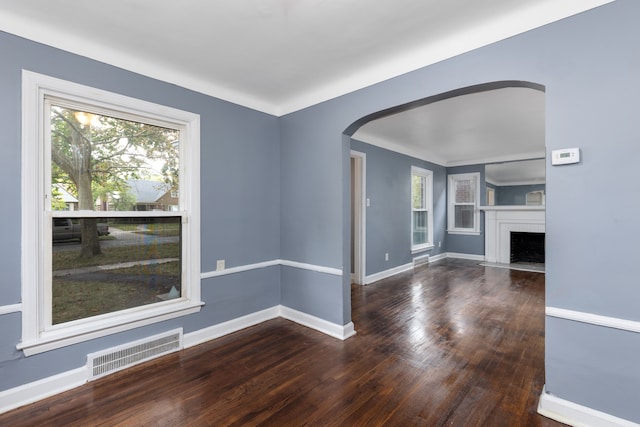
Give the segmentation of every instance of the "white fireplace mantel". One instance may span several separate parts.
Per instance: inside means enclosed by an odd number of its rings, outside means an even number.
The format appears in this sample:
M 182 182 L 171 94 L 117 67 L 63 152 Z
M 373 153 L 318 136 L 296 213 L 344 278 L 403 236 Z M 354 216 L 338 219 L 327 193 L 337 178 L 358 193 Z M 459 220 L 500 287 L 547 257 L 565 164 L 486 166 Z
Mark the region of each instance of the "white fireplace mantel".
M 545 206 L 482 206 L 479 208 L 485 212 L 485 261 L 493 263 L 510 264 L 510 232 L 520 232 L 545 233 Z

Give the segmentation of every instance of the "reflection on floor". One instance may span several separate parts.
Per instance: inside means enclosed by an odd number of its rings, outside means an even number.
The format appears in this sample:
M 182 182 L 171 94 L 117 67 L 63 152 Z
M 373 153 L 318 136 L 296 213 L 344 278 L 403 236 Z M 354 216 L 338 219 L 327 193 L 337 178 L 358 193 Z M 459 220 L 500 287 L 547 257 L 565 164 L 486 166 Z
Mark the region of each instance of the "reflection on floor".
M 537 272 L 545 273 L 545 263 L 522 262 L 520 263 L 503 264 L 501 263 L 481 263 L 478 265 L 492 267 L 524 271 Z

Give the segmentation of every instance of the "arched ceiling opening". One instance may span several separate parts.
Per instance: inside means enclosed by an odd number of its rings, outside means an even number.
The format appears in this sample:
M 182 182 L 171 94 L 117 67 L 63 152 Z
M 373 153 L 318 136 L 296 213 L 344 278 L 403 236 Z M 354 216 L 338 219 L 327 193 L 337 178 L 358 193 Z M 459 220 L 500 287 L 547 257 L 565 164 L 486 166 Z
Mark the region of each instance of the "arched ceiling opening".
M 545 93 L 541 86 L 524 82 L 496 82 L 462 89 L 379 113 L 362 120 L 362 124 L 351 136 L 358 140 L 448 167 L 473 164 L 486 164 L 545 158 Z M 520 181 L 544 181 L 544 161 L 527 163 L 527 178 Z M 496 180 L 501 181 L 502 177 L 496 176 Z M 513 174 L 513 166 L 508 173 Z M 508 168 L 494 168 L 498 170 Z

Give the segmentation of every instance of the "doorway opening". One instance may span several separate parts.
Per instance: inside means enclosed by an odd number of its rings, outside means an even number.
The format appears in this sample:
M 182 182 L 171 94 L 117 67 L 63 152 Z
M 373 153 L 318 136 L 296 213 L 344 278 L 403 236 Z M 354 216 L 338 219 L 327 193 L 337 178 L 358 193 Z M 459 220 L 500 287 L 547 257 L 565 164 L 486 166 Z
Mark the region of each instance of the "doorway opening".
M 366 236 L 365 229 L 365 208 L 366 154 L 351 150 L 350 166 L 351 176 L 350 182 L 351 194 L 350 198 L 351 212 L 350 216 L 351 226 L 351 243 L 350 247 L 351 253 L 351 283 L 363 285 L 365 284 L 366 247 L 365 242 Z

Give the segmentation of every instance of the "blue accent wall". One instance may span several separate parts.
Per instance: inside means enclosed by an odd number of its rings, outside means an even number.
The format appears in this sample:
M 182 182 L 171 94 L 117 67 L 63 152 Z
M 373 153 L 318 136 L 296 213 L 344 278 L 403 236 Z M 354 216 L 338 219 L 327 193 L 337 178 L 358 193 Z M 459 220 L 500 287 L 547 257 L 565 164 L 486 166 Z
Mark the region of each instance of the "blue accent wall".
M 0 250 L 0 267 L 3 271 L 0 283 L 0 307 L 21 303 L 20 255 L 21 201 L 21 74 L 24 69 L 197 113 L 201 115 L 201 250 L 203 271 L 214 271 L 217 259 L 225 259 L 227 268 L 280 258 L 280 127 L 278 118 L 75 55 L 0 32 L 0 120 L 3 154 L 0 158 L 0 174 L 3 180 L 5 202 L 0 217 L 3 223 L 15 225 L 5 229 Z M 16 348 L 21 336 L 21 313 L 0 314 L 0 391 L 85 365 L 87 353 L 97 351 L 181 326 L 187 333 L 280 304 L 280 266 L 275 267 L 209 279 L 202 281 L 202 297 L 205 305 L 199 313 L 120 333 L 25 358 Z
M 545 191 L 545 184 L 537 184 L 533 185 L 492 186 L 496 189 L 495 199 L 496 205 L 526 205 L 526 194 L 533 191 Z M 486 186 L 489 186 L 488 182 Z
M 581 148 L 582 160 L 579 164 L 547 167 L 546 196 L 546 305 L 640 323 L 636 246 L 640 238 L 637 222 L 640 200 L 622 195 L 635 194 L 640 172 L 636 164 L 640 154 L 640 129 L 637 125 L 640 65 L 640 1 L 619 0 L 595 9 L 278 118 L 261 113 L 12 36 L 0 33 L 0 120 L 3 149 L 0 165 L 4 202 L 0 215 L 3 224 L 20 224 L 20 73 L 22 68 L 198 113 L 202 119 L 202 271 L 214 270 L 216 259 L 225 259 L 229 267 L 280 258 L 344 270 L 343 277 L 309 272 L 304 274 L 278 267 L 203 281 L 204 309 L 199 313 L 26 358 L 14 349 L 21 322 L 17 313 L 0 315 L 0 362 L 2 390 L 84 365 L 87 353 L 179 326 L 189 332 L 281 302 L 335 323 L 346 324 L 350 319 L 349 278 L 349 137 L 364 117 L 392 107 L 466 87 L 498 81 L 518 80 L 542 84 L 546 89 L 546 158 L 552 150 L 575 146 Z M 640 384 L 637 356 L 640 346 L 638 333 L 547 316 L 546 337 L 546 390 L 559 398 L 640 423 L 637 394 Z M 20 226 L 4 228 L 0 260 L 0 306 L 20 303 Z M 469 239 L 446 237 L 447 252 L 482 253 L 482 235 Z M 598 203 L 585 210 L 585 203 L 596 196 Z
M 335 260 L 331 256 L 349 236 L 328 232 L 319 243 L 322 226 L 336 221 L 341 225 L 349 221 L 348 203 L 338 194 L 336 185 L 341 185 L 343 194 L 349 191 L 348 168 L 340 178 L 335 176 L 344 160 L 333 156 L 348 155 L 340 146 L 345 141 L 337 135 L 344 130 L 350 136 L 362 119 L 383 110 L 464 87 L 504 80 L 519 80 L 542 84 L 546 90 L 546 148 L 549 159 L 551 150 L 576 146 L 582 149 L 582 162 L 573 166 L 547 167 L 546 197 L 547 205 L 547 305 L 640 322 L 637 302 L 640 298 L 635 261 L 635 242 L 639 240 L 634 213 L 638 211 L 640 202 L 632 198 L 620 198 L 618 194 L 633 194 L 638 173 L 634 163 L 640 154 L 640 130 L 635 126 L 640 88 L 637 84 L 640 62 L 633 53 L 638 51 L 640 3 L 628 0 L 619 0 L 610 4 L 438 63 L 283 117 L 282 150 L 283 198 L 283 219 L 304 218 L 316 223 L 317 230 L 305 230 L 295 222 L 282 221 L 283 255 L 309 259 L 311 252 L 319 260 L 344 261 L 337 253 Z M 575 354 L 588 345 L 584 334 L 574 334 L 574 328 L 585 327 L 572 321 L 559 319 L 547 325 L 553 329 L 546 340 L 547 364 L 546 390 L 557 397 L 640 422 L 640 409 L 629 402 L 628 395 L 612 385 L 611 377 L 629 375 L 629 363 L 636 358 L 634 353 L 618 354 L 623 363 L 615 363 L 601 354 L 575 378 L 568 372 L 575 372 L 565 354 Z M 447 251 L 483 254 L 482 237 L 453 241 L 450 234 L 447 240 Z M 593 334 L 600 344 L 625 348 L 638 338 L 635 332 L 620 332 L 603 339 L 602 334 Z M 310 172 L 321 196 L 309 201 L 303 193 Z M 595 241 L 598 247 L 615 247 L 621 250 L 598 252 L 598 262 L 593 262 Z M 584 211 L 584 201 L 592 198 L 598 193 L 598 207 Z M 600 224 L 597 234 L 592 224 Z M 313 160 L 311 169 L 305 167 Z
M 447 252 L 469 255 L 484 255 L 484 246 L 485 242 L 484 231 L 484 212 L 480 210 L 479 222 L 480 220 L 480 233 L 477 235 L 470 235 L 451 233 L 447 233 Z M 479 206 L 486 205 L 486 195 L 485 166 L 483 163 L 478 165 L 472 165 L 453 167 L 447 168 L 447 175 L 470 173 L 480 173 L 480 183 Z
M 351 144 L 352 149 L 366 154 L 366 196 L 370 201 L 370 206 L 366 208 L 366 275 L 370 275 L 412 262 L 413 257 L 426 254 L 435 255 L 446 251 L 445 237 L 446 221 L 446 169 L 442 166 L 391 151 L 352 139 Z M 433 195 L 434 209 L 432 213 L 434 220 L 434 249 L 411 254 L 411 191 L 410 182 L 412 166 L 416 166 L 433 172 Z M 389 253 L 389 260 L 385 262 L 385 253 Z M 441 247 L 437 246 L 442 241 Z

